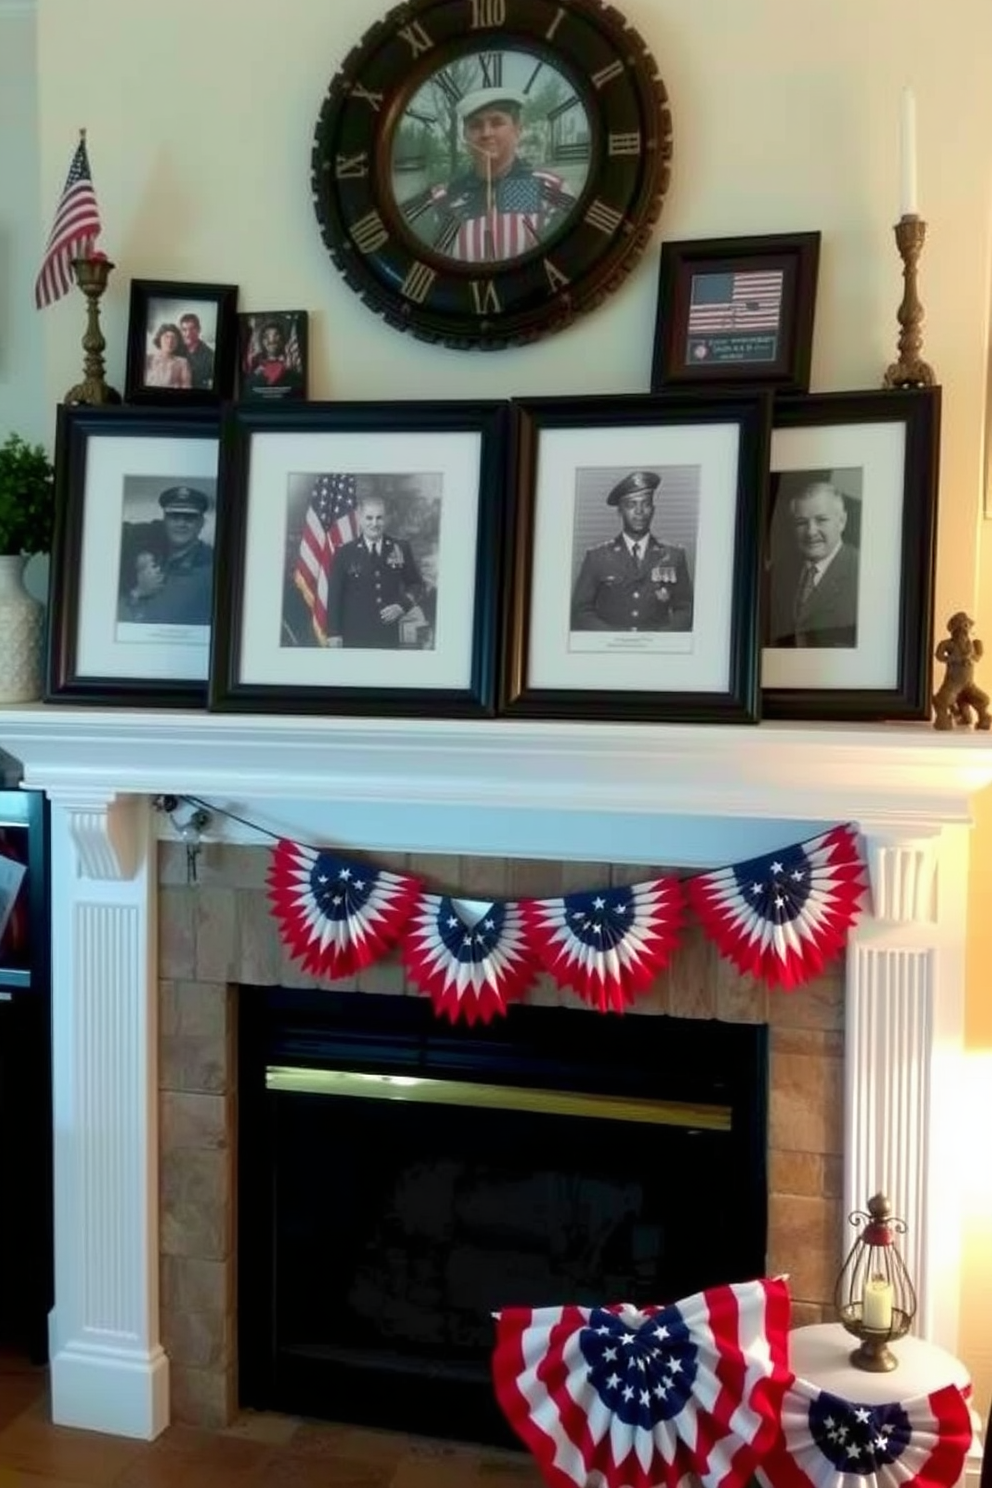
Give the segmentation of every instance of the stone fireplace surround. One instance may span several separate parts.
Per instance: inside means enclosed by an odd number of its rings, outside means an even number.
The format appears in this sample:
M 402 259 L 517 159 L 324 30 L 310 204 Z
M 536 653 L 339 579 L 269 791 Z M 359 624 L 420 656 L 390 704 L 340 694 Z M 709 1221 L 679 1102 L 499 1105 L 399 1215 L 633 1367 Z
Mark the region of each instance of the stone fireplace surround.
M 195 794 L 255 824 L 251 828 L 217 815 L 216 836 L 226 846 L 260 845 L 268 840 L 257 828 L 355 851 L 548 860 L 579 864 L 677 864 L 691 871 L 785 845 L 842 820 L 858 823 L 871 875 L 871 902 L 849 942 L 844 985 L 842 1208 L 852 1209 L 883 1187 L 910 1224 L 904 1252 L 920 1287 L 919 1334 L 955 1351 L 959 1300 L 959 1070 L 962 1040 L 969 799 L 992 781 L 992 747 L 979 735 L 936 735 L 925 725 L 762 725 L 756 728 L 239 716 L 38 706 L 4 710 L 0 744 L 23 764 L 25 785 L 46 789 L 52 801 L 53 1002 L 56 1301 L 50 1324 L 53 1417 L 57 1422 L 138 1437 L 154 1437 L 170 1420 L 170 1359 L 162 1343 L 161 1287 L 173 1284 L 159 1253 L 159 1086 L 171 1028 L 158 1037 L 160 944 L 157 835 L 172 835 L 150 804 L 157 793 Z M 161 986 L 166 1019 L 177 1015 L 183 982 L 167 979 Z M 188 1382 L 176 1362 L 177 1406 Z M 809 1197 L 830 1200 L 831 1181 L 823 1165 L 823 1192 Z M 174 854 L 165 853 L 164 880 L 174 876 Z M 162 949 L 172 932 L 162 909 Z

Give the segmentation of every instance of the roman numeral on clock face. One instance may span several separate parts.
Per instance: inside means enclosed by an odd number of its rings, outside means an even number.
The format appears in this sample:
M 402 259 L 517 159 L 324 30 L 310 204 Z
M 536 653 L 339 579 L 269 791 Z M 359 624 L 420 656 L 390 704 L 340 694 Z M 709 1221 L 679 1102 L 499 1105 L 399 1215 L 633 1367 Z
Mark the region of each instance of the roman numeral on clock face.
M 505 22 L 506 14 L 506 5 L 505 0 L 471 0 L 471 29 L 477 29 L 502 26 Z
M 425 301 L 437 277 L 437 272 L 426 264 L 420 261 L 413 261 L 401 286 L 401 292 L 407 298 L 419 304 Z
M 480 53 L 478 59 L 481 72 L 482 83 L 484 87 L 502 86 L 503 53 L 498 52 Z
M 620 225 L 623 219 L 623 213 L 607 205 L 600 199 L 596 197 L 590 205 L 585 214 L 584 220 L 591 226 L 607 234 L 612 234 Z
M 335 177 L 340 180 L 362 178 L 368 174 L 368 155 L 366 151 L 355 155 L 347 156 L 338 154 L 335 161 Z
M 352 224 L 349 230 L 352 238 L 359 250 L 366 255 L 376 252 L 388 239 L 389 235 L 378 212 L 374 209 Z
M 369 104 L 373 112 L 379 112 L 382 104 L 384 95 L 380 92 L 369 91 L 361 82 L 356 81 L 350 85 L 350 95 L 353 97 Z
M 620 60 L 616 60 L 591 76 L 591 81 L 596 88 L 600 89 L 607 83 L 615 79 L 623 74 L 623 64 Z
M 494 281 L 490 279 L 483 281 L 471 280 L 470 282 L 476 314 L 499 313 L 502 308 Z
M 397 34 L 410 46 L 412 57 L 416 57 L 429 50 L 433 45 L 433 40 L 420 21 L 416 21 L 409 25 L 400 28 Z
M 621 156 L 640 155 L 642 147 L 642 138 L 639 131 L 624 133 L 613 133 L 608 136 L 608 155 L 613 156 Z

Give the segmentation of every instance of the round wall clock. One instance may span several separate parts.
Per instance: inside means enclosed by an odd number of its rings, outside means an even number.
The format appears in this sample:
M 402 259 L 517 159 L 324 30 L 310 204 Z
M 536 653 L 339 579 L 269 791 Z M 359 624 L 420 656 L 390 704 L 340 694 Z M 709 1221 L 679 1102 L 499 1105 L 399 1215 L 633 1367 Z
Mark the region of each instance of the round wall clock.
M 315 132 L 311 171 L 316 211 L 325 244 L 349 284 L 392 325 L 428 340 L 459 347 L 517 345 L 561 328 L 615 290 L 645 247 L 669 182 L 671 125 L 666 93 L 647 47 L 614 8 L 594 0 L 413 0 L 390 11 L 360 42 L 331 82 Z

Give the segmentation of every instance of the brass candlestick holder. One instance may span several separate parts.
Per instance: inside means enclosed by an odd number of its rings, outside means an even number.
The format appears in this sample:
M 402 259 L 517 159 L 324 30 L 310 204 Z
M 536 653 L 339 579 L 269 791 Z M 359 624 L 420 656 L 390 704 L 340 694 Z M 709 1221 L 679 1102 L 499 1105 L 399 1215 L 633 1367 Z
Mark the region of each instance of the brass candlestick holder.
M 77 284 L 87 300 L 87 327 L 81 343 L 85 353 L 83 381 L 72 387 L 65 395 L 64 401 L 68 404 L 113 405 L 122 403 L 121 395 L 106 383 L 104 356 L 106 342 L 100 326 L 99 301 L 106 289 L 110 273 L 116 265 L 104 256 L 96 256 L 74 259 L 72 265 Z
M 900 328 L 898 343 L 898 360 L 887 367 L 883 385 L 888 388 L 932 387 L 936 381 L 933 368 L 921 358 L 924 311 L 917 292 L 918 261 L 925 241 L 926 223 L 916 214 L 905 214 L 895 226 L 894 231 L 897 245 L 903 261 L 904 294 L 897 315 Z

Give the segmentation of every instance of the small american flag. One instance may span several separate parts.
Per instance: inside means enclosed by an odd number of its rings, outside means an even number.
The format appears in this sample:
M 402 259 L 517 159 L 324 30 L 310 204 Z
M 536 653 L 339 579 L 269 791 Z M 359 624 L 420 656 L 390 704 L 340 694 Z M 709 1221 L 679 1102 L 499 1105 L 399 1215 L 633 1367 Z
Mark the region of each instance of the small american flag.
M 101 230 L 101 223 L 86 150 L 85 133 L 81 134 L 58 205 L 35 287 L 35 302 L 38 309 L 47 307 L 69 292 L 73 283 L 72 260 L 90 253 Z
M 784 277 L 782 269 L 766 271 L 717 274 L 697 274 L 693 278 L 688 327 L 689 336 L 722 332 L 774 330 L 778 327 L 781 310 Z
M 356 515 L 357 487 L 355 475 L 334 473 L 315 476 L 304 523 L 294 575 L 294 583 L 310 609 L 314 633 L 323 645 L 327 640 L 327 604 L 328 578 L 335 554 L 341 546 L 358 536 Z

